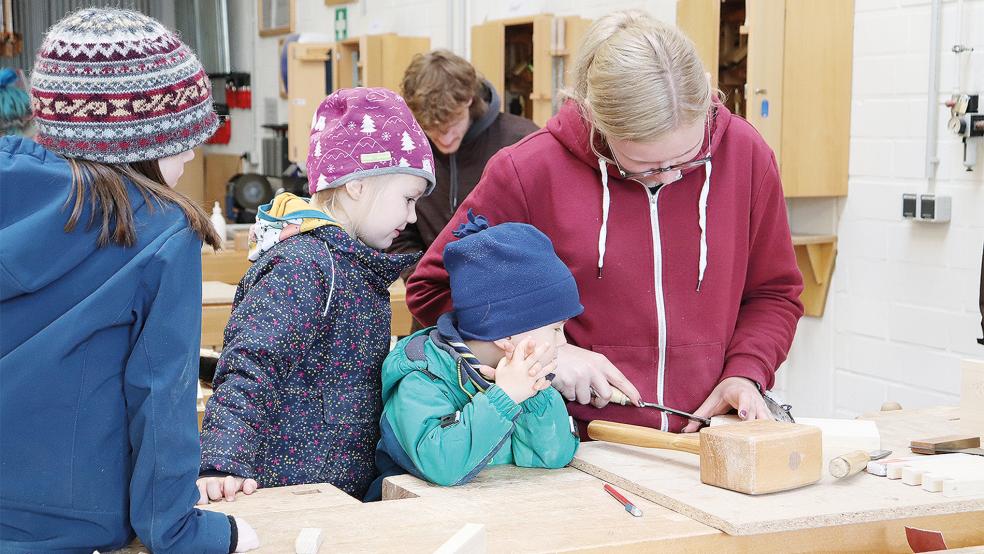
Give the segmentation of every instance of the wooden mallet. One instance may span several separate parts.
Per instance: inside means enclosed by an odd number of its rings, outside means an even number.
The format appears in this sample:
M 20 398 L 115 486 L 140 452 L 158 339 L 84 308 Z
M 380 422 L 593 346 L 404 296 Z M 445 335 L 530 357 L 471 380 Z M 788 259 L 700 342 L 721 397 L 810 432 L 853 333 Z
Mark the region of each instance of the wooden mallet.
M 589 423 L 587 431 L 591 439 L 630 445 L 690 452 L 700 456 L 700 478 L 703 483 L 747 494 L 756 495 L 798 488 L 819 481 L 822 467 L 822 442 L 820 429 L 810 426 L 767 420 L 757 420 L 700 429 L 700 433 L 674 434 L 640 426 L 597 420 Z

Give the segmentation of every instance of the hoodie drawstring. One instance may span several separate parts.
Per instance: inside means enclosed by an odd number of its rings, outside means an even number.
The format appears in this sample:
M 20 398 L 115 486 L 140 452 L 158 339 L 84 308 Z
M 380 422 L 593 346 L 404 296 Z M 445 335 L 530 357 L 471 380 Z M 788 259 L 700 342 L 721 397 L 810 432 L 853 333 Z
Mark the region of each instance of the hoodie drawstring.
M 705 177 L 700 194 L 698 210 L 698 223 L 700 231 L 700 243 L 698 273 L 698 279 L 696 291 L 700 292 L 701 287 L 707 265 L 707 217 L 706 217 L 710 178 L 712 171 L 712 164 L 709 159 L 706 164 L 705 173 Z
M 700 234 L 698 269 L 698 278 L 696 291 L 700 292 L 708 262 L 707 229 L 707 207 L 711 173 L 712 175 L 712 163 L 708 161 L 705 167 L 705 177 L 700 192 L 698 210 L 698 222 Z M 610 207 L 610 192 L 608 182 L 607 162 L 599 156 L 598 161 L 601 175 L 602 195 L 602 222 L 598 242 L 598 251 L 597 278 L 601 279 L 603 270 L 607 239 L 607 229 Z
M 602 225 L 599 233 L 598 246 L 598 261 L 597 278 L 601 279 L 606 249 L 607 237 L 607 228 L 610 206 L 610 193 L 608 185 L 608 179 L 607 164 L 600 156 L 598 159 L 601 176 L 601 182 L 603 191 L 602 196 Z

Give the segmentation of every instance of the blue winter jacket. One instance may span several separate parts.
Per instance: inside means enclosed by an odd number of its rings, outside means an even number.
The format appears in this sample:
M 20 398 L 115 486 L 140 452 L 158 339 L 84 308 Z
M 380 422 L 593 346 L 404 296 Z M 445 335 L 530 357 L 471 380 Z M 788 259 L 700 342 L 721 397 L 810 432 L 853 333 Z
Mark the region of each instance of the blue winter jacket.
M 351 238 L 340 227 L 327 225 L 283 239 L 262 255 L 240 282 L 224 337 L 224 346 L 214 379 L 214 393 L 207 404 L 202 433 L 202 474 L 218 472 L 253 478 L 266 487 L 326 481 L 360 499 L 376 475 L 373 452 L 379 439 L 379 418 L 382 410 L 380 370 L 390 346 L 391 309 L 388 288 L 403 270 L 418 259 L 418 254 L 386 255 Z
M 98 226 L 86 228 L 91 212 L 88 203 L 74 232 L 63 231 L 70 212 L 64 206 L 73 185 L 67 162 L 26 138 L 0 137 L 0 446 L 0 552 L 101 552 L 125 546 L 136 535 L 154 552 L 229 552 L 231 527 L 225 514 L 195 510 L 199 450 L 195 403 L 201 316 L 201 242 L 176 206 L 148 206 L 136 188 L 129 186 L 138 239 L 132 247 L 97 246 Z

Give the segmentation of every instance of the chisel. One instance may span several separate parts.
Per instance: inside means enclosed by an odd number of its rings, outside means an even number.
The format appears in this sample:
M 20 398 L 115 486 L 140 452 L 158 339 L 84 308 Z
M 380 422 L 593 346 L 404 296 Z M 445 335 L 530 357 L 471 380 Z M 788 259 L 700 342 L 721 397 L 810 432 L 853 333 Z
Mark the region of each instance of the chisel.
M 893 452 L 889 450 L 878 450 L 870 452 L 861 450 L 857 450 L 832 459 L 828 465 L 828 470 L 832 476 L 839 479 L 853 475 L 860 472 L 865 469 L 869 461 L 882 459 L 890 455 Z
M 700 422 L 708 427 L 712 421 L 708 418 L 706 418 L 682 411 L 660 405 L 660 404 L 648 402 L 643 402 L 637 407 L 652 408 L 664 412 L 684 417 L 688 419 Z M 610 402 L 625 406 L 636 406 L 623 392 L 618 389 L 613 387 Z M 592 388 L 592 394 L 596 396 L 598 395 Z

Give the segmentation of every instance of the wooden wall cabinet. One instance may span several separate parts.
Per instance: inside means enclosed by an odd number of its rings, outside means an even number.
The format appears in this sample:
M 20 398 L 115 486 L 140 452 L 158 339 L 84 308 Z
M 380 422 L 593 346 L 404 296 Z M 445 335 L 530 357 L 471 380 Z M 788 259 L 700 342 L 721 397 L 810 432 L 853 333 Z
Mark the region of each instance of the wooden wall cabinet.
M 695 41 L 698 52 L 714 83 L 729 93 L 730 100 L 739 99 L 738 112 L 756 127 L 773 149 L 779 162 L 785 195 L 789 197 L 826 197 L 847 195 L 854 8 L 854 0 L 677 0 L 677 25 Z M 736 77 L 746 76 L 742 87 L 730 86 Z M 745 19 L 736 23 L 733 16 L 742 12 Z
M 471 28 L 472 63 L 483 77 L 493 84 L 502 99 L 502 111 L 509 111 L 511 101 L 519 103 L 520 113 L 542 127 L 555 111 L 558 91 L 568 84 L 566 73 L 572 63 L 578 47 L 592 21 L 575 16 L 561 17 L 548 14 L 541 14 L 525 17 L 490 21 Z
M 318 106 L 324 98 L 334 90 L 332 75 L 329 69 L 333 54 L 334 43 L 301 43 L 295 42 L 288 45 L 288 159 L 293 162 L 305 162 L 307 157 L 311 122 Z
M 426 37 L 405 37 L 390 33 L 349 38 L 336 43 L 293 43 L 288 46 L 288 159 L 293 162 L 307 161 L 311 120 L 322 100 L 334 90 L 359 86 L 372 87 L 383 87 L 399 92 L 403 74 L 415 54 L 427 52 L 430 48 L 430 39 Z

